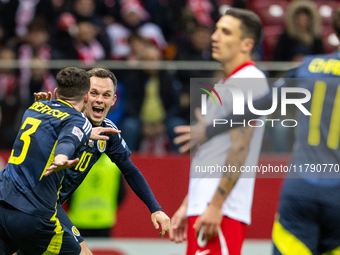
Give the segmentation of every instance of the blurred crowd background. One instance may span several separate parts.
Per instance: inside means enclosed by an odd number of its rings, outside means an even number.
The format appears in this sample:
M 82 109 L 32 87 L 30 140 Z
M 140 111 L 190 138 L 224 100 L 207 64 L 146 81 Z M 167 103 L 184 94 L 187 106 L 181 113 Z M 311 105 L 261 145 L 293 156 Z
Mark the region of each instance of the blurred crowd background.
M 264 27 L 263 40 L 253 56 L 255 61 L 301 61 L 304 55 L 327 53 L 336 50 L 339 42 L 331 28 L 331 11 L 340 5 L 340 1 L 309 1 L 297 0 L 293 1 L 255 0 L 72 0 L 0 0 L 0 60 L 18 60 L 24 63 L 33 59 L 39 64 L 32 68 L 24 66 L 15 69 L 0 65 L 0 100 L 2 119 L 0 130 L 0 149 L 10 149 L 17 133 L 24 110 L 34 101 L 33 92 L 44 91 L 53 91 L 56 85 L 55 76 L 59 70 L 48 68 L 48 60 L 79 60 L 86 64 L 91 65 L 101 60 L 127 60 L 132 62 L 141 60 L 166 61 L 186 60 L 197 61 L 211 61 L 211 43 L 210 36 L 214 30 L 215 23 L 227 8 L 234 7 L 251 9 L 261 17 Z M 172 127 L 190 123 L 190 78 L 222 77 L 221 71 L 201 70 L 130 70 L 113 70 L 118 80 L 117 94 L 118 100 L 107 116 L 122 130 L 123 136 L 131 150 L 146 153 L 163 154 L 178 150 L 171 142 L 174 135 Z M 278 126 L 267 131 L 262 151 L 281 152 L 289 152 L 293 144 L 293 130 Z M 280 77 L 281 72 L 267 72 L 268 77 Z

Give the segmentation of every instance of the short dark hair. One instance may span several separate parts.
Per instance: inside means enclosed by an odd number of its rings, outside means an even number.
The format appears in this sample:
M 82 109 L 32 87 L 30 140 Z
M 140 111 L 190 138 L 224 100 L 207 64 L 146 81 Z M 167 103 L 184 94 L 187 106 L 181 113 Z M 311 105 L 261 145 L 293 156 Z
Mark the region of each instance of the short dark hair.
M 88 75 L 86 71 L 82 69 L 75 67 L 68 67 L 63 69 L 58 73 L 56 77 L 57 81 L 58 97 L 62 98 L 66 98 L 78 101 L 82 100 L 90 88 L 90 80 Z
M 115 76 L 110 70 L 103 68 L 94 68 L 88 71 L 87 72 L 87 73 L 91 79 L 91 77 L 106 78 L 110 78 L 112 80 L 114 87 L 114 93 L 116 92 L 117 82 L 117 80 Z
M 241 24 L 240 28 L 242 32 L 244 38 L 252 38 L 254 41 L 254 46 L 252 50 L 253 53 L 259 44 L 262 38 L 263 32 L 263 28 L 261 20 L 257 14 L 256 14 L 252 11 L 243 9 L 235 8 L 231 8 L 226 11 L 225 15 L 229 15 L 240 20 Z
M 340 7 L 337 7 L 339 8 L 333 10 L 332 17 L 332 25 L 333 29 L 339 39 L 340 37 Z

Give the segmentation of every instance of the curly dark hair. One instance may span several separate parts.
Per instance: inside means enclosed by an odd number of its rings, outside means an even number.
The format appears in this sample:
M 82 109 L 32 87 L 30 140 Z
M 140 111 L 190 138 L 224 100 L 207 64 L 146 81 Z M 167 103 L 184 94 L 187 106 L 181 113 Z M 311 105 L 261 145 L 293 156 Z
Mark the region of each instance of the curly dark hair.
M 61 97 L 76 100 L 81 100 L 86 94 L 90 88 L 90 80 L 89 76 L 85 70 L 75 67 L 68 67 L 61 70 L 57 75 L 56 80 L 57 78 L 58 97 Z

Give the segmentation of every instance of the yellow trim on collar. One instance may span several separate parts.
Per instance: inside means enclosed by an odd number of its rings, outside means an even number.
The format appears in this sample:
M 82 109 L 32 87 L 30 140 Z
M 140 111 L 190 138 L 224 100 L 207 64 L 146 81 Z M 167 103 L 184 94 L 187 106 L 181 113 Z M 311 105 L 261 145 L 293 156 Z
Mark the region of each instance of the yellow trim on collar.
M 57 101 L 61 102 L 71 107 L 72 109 L 73 107 L 73 106 L 67 102 L 61 99 L 57 99 Z

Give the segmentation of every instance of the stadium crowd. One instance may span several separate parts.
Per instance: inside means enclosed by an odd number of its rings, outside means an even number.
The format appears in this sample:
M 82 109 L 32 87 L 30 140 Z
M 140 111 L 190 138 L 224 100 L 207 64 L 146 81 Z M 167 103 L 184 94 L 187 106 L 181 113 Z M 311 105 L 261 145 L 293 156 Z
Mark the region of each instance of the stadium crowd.
M 56 59 L 67 60 L 80 60 L 87 64 L 92 64 L 99 60 L 128 60 L 132 61 L 145 60 L 199 60 L 212 61 L 210 36 L 214 30 L 214 25 L 228 6 L 232 6 L 251 9 L 259 15 L 264 25 L 263 41 L 254 54 L 254 60 L 301 61 L 304 55 L 328 53 L 335 49 L 338 42 L 332 34 L 330 20 L 332 9 L 340 5 L 337 1 L 309 1 L 297 0 L 293 1 L 228 0 L 69 0 L 0 0 L 0 60 L 19 60 L 23 62 L 34 59 L 41 65 L 34 68 L 25 67 L 13 69 L 0 66 L 0 104 L 2 111 L 2 121 L 0 129 L 0 149 L 10 149 L 15 138 L 24 109 L 34 102 L 33 92 L 42 91 L 52 91 L 56 85 L 55 76 L 58 70 L 46 69 L 47 61 Z M 204 70 L 180 70 L 176 71 L 158 70 L 113 70 L 119 82 L 117 89 L 118 100 L 107 116 L 125 133 L 125 139 L 131 150 L 146 153 L 164 154 L 168 151 L 176 151 L 177 147 L 172 144 L 174 126 L 190 123 L 190 78 L 209 77 L 219 77 L 221 73 Z M 293 142 L 291 133 L 286 134 L 281 130 L 272 129 L 264 139 L 264 149 L 274 151 L 289 151 Z M 268 77 L 274 77 L 276 73 L 267 73 Z M 266 139 L 271 139 L 275 143 L 265 143 Z

